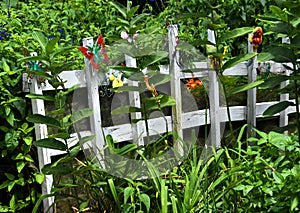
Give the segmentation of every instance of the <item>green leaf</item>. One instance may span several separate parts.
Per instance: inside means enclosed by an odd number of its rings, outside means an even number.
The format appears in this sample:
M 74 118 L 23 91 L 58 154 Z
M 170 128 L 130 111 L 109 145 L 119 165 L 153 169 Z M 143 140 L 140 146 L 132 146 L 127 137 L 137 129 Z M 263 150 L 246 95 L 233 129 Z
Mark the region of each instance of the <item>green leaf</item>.
M 232 39 L 237 37 L 242 36 L 249 33 L 253 31 L 253 28 L 251 27 L 243 27 L 241 28 L 237 28 L 228 32 L 223 32 L 225 33 L 221 36 L 219 44 L 220 43 L 221 43 L 227 40 Z
M 128 20 L 129 19 L 131 19 L 135 14 L 139 8 L 139 5 L 132 7 L 127 13 Z
M 150 197 L 146 194 L 142 193 L 144 194 L 140 194 L 139 198 L 146 207 L 148 213 L 150 210 Z
M 142 109 L 137 107 L 129 106 L 122 106 L 117 108 L 113 110 L 112 110 L 111 114 L 115 115 L 116 114 L 132 113 L 137 112 L 142 112 Z
M 72 123 L 73 124 L 79 121 L 92 115 L 93 115 L 93 110 L 89 108 L 85 108 L 73 113 L 71 117 Z
M 290 106 L 292 106 L 295 104 L 292 102 L 287 101 L 284 101 L 280 102 L 269 107 L 264 111 L 263 116 L 273 116 L 275 114 L 280 112 L 284 110 Z
M 136 73 L 140 72 L 140 69 L 138 68 L 133 67 L 121 66 L 113 66 L 109 68 L 120 71 L 127 71 L 131 72 Z
M 48 125 L 47 126 L 60 128 L 61 126 L 60 127 L 60 122 L 57 120 L 51 117 L 38 114 L 32 114 L 34 115 L 30 115 L 27 117 L 27 121 L 34 123 L 44 124 Z
M 8 74 L 11 72 L 10 69 L 10 68 L 4 59 L 2 59 L 2 67 L 4 71 Z
M 270 10 L 273 12 L 271 13 L 278 17 L 283 21 L 286 22 L 288 21 L 288 17 L 287 14 L 278 7 L 273 5 L 271 5 L 270 8 Z
M 46 53 L 46 45 L 47 47 L 46 37 L 40 32 L 35 32 L 37 31 L 33 32 L 33 38 L 37 41 L 38 41 L 44 53 L 45 51 Z
M 57 44 L 59 39 L 60 39 L 59 37 L 55 37 L 55 38 L 49 40 L 46 45 L 46 55 L 50 55 L 48 54 L 52 53 L 53 49 L 54 49 L 56 44 Z
M 239 56 L 233 58 L 225 62 L 223 66 L 222 65 L 222 70 L 225 70 L 234 66 L 240 63 L 251 59 L 257 55 L 257 53 L 253 52 L 251 53 L 243 54 Z
M 23 161 L 18 161 L 16 164 L 17 170 L 19 174 L 23 169 L 25 166 L 25 162 Z
M 86 136 L 82 138 L 77 142 L 81 145 L 89 141 L 92 141 L 95 137 L 95 135 L 88 135 L 90 136 Z
M 145 13 L 141 13 L 143 14 L 140 14 L 136 16 L 130 21 L 130 25 L 131 27 L 137 23 L 139 21 L 143 19 L 147 16 L 149 15 Z
M 120 211 L 121 208 L 119 199 L 117 193 L 113 180 L 114 179 L 108 179 L 108 181 L 109 187 L 113 196 L 114 200 L 117 205 L 117 207 Z
M 261 89 L 265 89 L 274 88 L 274 87 L 279 85 L 280 83 L 289 79 L 289 77 L 288 76 L 280 75 L 278 76 L 271 77 L 267 79 L 261 84 L 260 85 L 258 88 Z
M 132 151 L 137 149 L 139 147 L 135 144 L 128 144 L 123 147 L 119 149 L 114 149 L 113 151 L 117 154 L 123 156 Z
M 133 195 L 134 191 L 134 188 L 132 187 L 126 187 L 124 190 L 124 204 L 126 204 L 129 197 Z
M 256 87 L 263 83 L 265 81 L 263 80 L 259 80 L 248 84 L 237 87 L 228 92 L 228 96 L 230 96 L 238 93 L 243 92 Z
M 51 164 L 46 164 L 48 165 L 45 165 L 42 169 L 43 174 L 48 175 L 55 174 L 59 174 L 63 175 L 70 174 L 72 172 L 72 168 L 64 165 L 55 165 L 55 166 Z
M 298 196 L 296 196 L 292 199 L 291 204 L 290 210 L 291 212 L 294 211 L 296 209 L 299 203 Z
M 55 98 L 52 96 L 48 95 L 34 94 L 27 94 L 25 97 L 32 99 L 40 99 L 46 101 L 55 101 Z
M 39 173 L 34 173 L 34 176 L 37 183 L 42 184 L 45 178 L 45 176 L 43 174 Z
M 257 62 L 263 62 L 271 60 L 275 57 L 274 56 L 272 53 L 268 52 L 261 52 L 263 53 L 259 53 L 257 57 Z
M 160 74 L 162 73 L 155 73 L 152 77 L 150 73 L 149 72 L 148 76 L 149 74 L 149 83 L 150 85 L 154 84 L 155 86 L 163 84 L 170 81 L 171 77 L 170 75 Z
M 77 49 L 77 47 L 75 46 L 69 46 L 71 47 L 67 47 L 61 48 L 55 51 L 51 54 L 50 58 L 53 59 L 58 55 L 64 54 L 70 51 L 78 50 Z
M 56 149 L 57 150 L 66 151 L 67 147 L 64 143 L 54 138 L 46 138 L 44 139 L 38 140 L 33 143 L 33 145 L 44 148 Z
M 126 8 L 121 4 L 117 2 L 109 1 L 109 5 L 110 4 L 118 10 L 122 15 L 126 20 L 127 18 Z
M 159 51 L 155 54 L 157 55 L 151 55 L 149 56 L 139 64 L 140 71 L 141 70 L 142 70 L 147 67 L 167 57 L 168 57 L 168 52 L 164 51 Z

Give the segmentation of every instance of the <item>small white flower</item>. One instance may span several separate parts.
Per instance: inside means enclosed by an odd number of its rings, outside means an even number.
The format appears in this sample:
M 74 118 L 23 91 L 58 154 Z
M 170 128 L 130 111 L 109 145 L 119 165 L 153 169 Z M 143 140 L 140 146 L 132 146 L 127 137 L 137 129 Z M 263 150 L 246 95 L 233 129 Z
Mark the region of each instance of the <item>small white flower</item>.
M 124 32 L 121 32 L 121 37 L 122 39 L 126 39 L 126 41 L 129 37 L 129 36 L 126 32 L 122 31 Z

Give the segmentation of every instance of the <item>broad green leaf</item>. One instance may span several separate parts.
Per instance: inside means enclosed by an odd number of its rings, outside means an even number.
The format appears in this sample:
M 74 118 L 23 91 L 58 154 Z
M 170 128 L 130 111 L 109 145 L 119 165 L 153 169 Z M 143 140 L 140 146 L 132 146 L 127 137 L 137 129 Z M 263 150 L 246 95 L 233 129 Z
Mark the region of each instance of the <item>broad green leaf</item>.
M 164 51 L 160 51 L 155 54 L 157 55 L 151 55 L 149 56 L 144 60 L 140 63 L 139 68 L 142 70 L 147 67 L 167 57 L 168 57 L 168 52 Z
M 122 92 L 137 91 L 143 91 L 144 89 L 140 87 L 134 86 L 120 86 L 122 87 L 114 88 L 114 91 L 118 92 Z
M 42 184 L 44 180 L 45 176 L 43 174 L 39 173 L 34 173 L 34 176 L 37 183 Z
M 144 194 L 140 194 L 139 198 L 142 202 L 142 204 L 143 202 L 146 207 L 148 213 L 150 210 L 150 197 L 146 194 L 142 193 Z
M 56 50 L 50 55 L 50 59 L 54 59 L 55 57 L 59 55 L 64 54 L 71 51 L 77 50 L 77 46 L 69 46 L 71 47 L 58 48 L 60 49 Z
M 133 195 L 134 191 L 134 188 L 132 187 L 126 187 L 124 190 L 124 204 L 126 204 L 129 197 Z
M 292 106 L 295 104 L 292 102 L 287 101 L 284 101 L 280 102 L 269 107 L 264 111 L 263 116 L 273 116 L 275 114 L 280 112 L 284 110 L 290 106 Z
M 55 139 L 56 138 L 46 138 L 44 139 L 38 140 L 33 143 L 33 145 L 44 148 L 48 148 L 64 151 L 68 148 L 67 147 L 64 143 L 60 141 Z
M 218 43 L 221 43 L 227 40 L 232 39 L 237 37 L 242 36 L 249 33 L 253 31 L 253 28 L 251 27 L 244 27 L 240 28 L 237 28 L 228 32 L 224 32 L 220 39 L 220 42 Z
M 139 5 L 133 7 L 130 9 L 131 10 L 127 12 L 127 15 L 128 19 L 131 19 L 135 14 L 139 8 Z
M 209 23 L 207 27 L 208 27 L 208 29 L 216 31 L 216 30 L 223 29 L 224 29 L 228 26 L 225 24 L 215 24 Z
M 143 19 L 147 16 L 149 15 L 145 13 L 141 13 L 143 14 L 140 14 L 134 17 L 130 22 L 130 26 L 133 26 L 134 25 L 139 21 Z
M 51 164 L 46 164 L 48 165 L 45 165 L 42 169 L 43 174 L 46 175 L 59 174 L 66 175 L 71 173 L 72 172 L 72 168 L 64 165 L 58 164 L 60 165 L 55 165 L 55 166 Z
M 73 124 L 79 121 L 92 115 L 93 115 L 93 110 L 89 108 L 85 108 L 73 113 L 71 117 L 71 119 Z
M 243 92 L 256 87 L 263 83 L 265 81 L 263 80 L 259 80 L 242 86 L 237 87 L 228 92 L 228 96 L 230 96 L 238 93 Z
M 46 45 L 46 55 L 48 55 L 53 52 L 53 50 L 57 44 L 60 38 L 59 37 L 55 37 L 55 38 L 49 40 Z
M 288 17 L 287 14 L 278 7 L 273 5 L 272 6 L 271 4 L 270 9 L 272 12 L 272 14 L 276 15 L 278 17 L 283 21 L 286 22 L 288 21 Z
M 54 69 L 53 74 L 56 75 L 60 74 L 62 71 L 66 71 L 70 69 L 70 67 L 76 64 L 76 62 L 72 61 L 70 62 L 66 62 L 60 65 L 61 66 L 53 67 Z
M 113 179 L 108 179 L 108 182 L 110 190 L 113 196 L 114 200 L 117 205 L 117 207 L 120 211 L 121 207 L 120 205 L 121 201 L 120 203 L 119 198 L 117 194 L 117 193 Z
M 292 199 L 291 204 L 290 211 L 293 212 L 297 207 L 299 203 L 299 202 L 298 198 L 299 200 L 298 196 L 296 196 Z
M 126 8 L 121 4 L 117 2 L 109 1 L 109 5 L 110 4 L 118 10 L 122 15 L 126 20 L 127 18 Z
M 17 170 L 19 174 L 23 169 L 25 166 L 25 162 L 23 161 L 18 161 L 16 164 Z
M 81 147 L 82 147 L 80 143 L 77 143 L 77 144 L 73 146 L 70 148 L 69 147 L 70 151 L 69 155 L 70 153 L 70 157 L 74 157 L 77 156 L 77 155 L 81 149 Z
M 40 32 L 35 31 L 34 33 L 33 31 L 33 35 L 32 35 L 35 40 L 38 41 L 44 53 L 45 51 L 46 53 L 46 47 L 47 43 L 46 41 L 46 37 Z
M 142 109 L 137 107 L 129 106 L 122 106 L 117 108 L 113 110 L 112 110 L 111 114 L 118 114 L 131 113 L 138 112 L 142 112 Z
M 300 22 L 300 17 L 295 17 L 291 22 L 291 24 L 294 25 L 292 26 L 296 28 L 299 24 Z
M 120 71 L 128 71 L 134 73 L 140 72 L 140 69 L 138 68 L 133 67 L 121 66 L 113 66 L 109 68 Z
M 56 133 L 54 134 L 48 135 L 48 138 L 57 138 L 66 139 L 70 138 L 70 134 L 69 133 L 61 132 L 60 133 Z
M 82 138 L 77 142 L 82 145 L 83 144 L 89 141 L 92 141 L 95 137 L 95 135 L 88 135 L 90 136 L 86 136 Z
M 32 99 L 39 99 L 47 101 L 55 101 L 55 98 L 52 96 L 48 95 L 34 94 L 27 94 L 25 97 Z
M 286 148 L 286 146 L 289 142 L 290 144 L 290 137 L 287 135 L 279 133 L 272 131 L 268 134 L 268 139 L 270 143 L 279 149 L 283 150 L 283 152 Z
M 135 144 L 128 144 L 123 147 L 119 149 L 114 149 L 114 152 L 117 154 L 122 156 L 127 154 L 128 153 L 137 149 L 139 147 Z
M 29 136 L 28 136 L 24 138 L 23 137 L 24 142 L 29 146 L 32 144 L 33 138 Z
M 89 204 L 90 200 L 89 199 L 85 201 L 80 204 L 79 209 L 81 213 L 81 211 L 84 212 L 83 210 L 87 208 Z
M 171 77 L 170 75 L 167 75 L 159 73 L 156 73 L 152 76 L 151 77 L 149 73 L 149 83 L 150 85 L 154 84 L 156 86 L 163 84 L 170 81 Z
M 280 83 L 289 79 L 289 77 L 288 76 L 280 75 L 278 76 L 271 77 L 267 79 L 261 84 L 260 84 L 258 88 L 261 89 L 265 89 L 274 88 L 274 87 L 279 85 Z
M 274 171 L 276 172 L 271 173 L 273 174 L 273 177 L 276 183 L 281 184 L 284 180 L 283 176 L 278 172 Z
M 272 53 L 268 52 L 261 52 L 263 53 L 259 53 L 257 57 L 257 62 L 263 62 L 268 61 L 274 58 L 274 55 Z
M 27 121 L 34 123 L 45 124 L 48 126 L 53 127 L 60 128 L 61 126 L 60 127 L 60 122 L 57 120 L 51 117 L 38 114 L 32 114 L 34 115 L 30 115 L 27 117 Z
M 4 71 L 8 74 L 11 72 L 10 68 L 7 63 L 3 58 L 2 60 L 2 67 Z
M 234 66 L 240 63 L 251 59 L 257 55 L 257 53 L 253 52 L 251 53 L 243 54 L 239 56 L 233 58 L 225 62 L 223 66 L 222 67 L 223 70 L 225 70 Z

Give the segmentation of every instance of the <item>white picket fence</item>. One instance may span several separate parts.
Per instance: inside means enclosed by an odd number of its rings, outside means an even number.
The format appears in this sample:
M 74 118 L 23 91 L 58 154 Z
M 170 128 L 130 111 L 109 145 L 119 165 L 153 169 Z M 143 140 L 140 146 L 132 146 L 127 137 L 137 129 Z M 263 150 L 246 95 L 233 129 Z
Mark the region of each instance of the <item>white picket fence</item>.
M 177 104 L 172 107 L 172 116 L 167 116 L 168 129 L 175 131 L 182 137 L 183 130 L 208 124 L 211 124 L 210 137 L 210 145 L 216 146 L 220 146 L 221 136 L 220 123 L 229 121 L 225 106 L 220 106 L 219 95 L 219 86 L 218 77 L 214 71 L 210 68 L 208 62 L 194 62 L 194 68 L 199 68 L 204 71 L 189 73 L 181 72 L 179 65 L 178 67 L 179 55 L 176 49 L 178 38 L 177 25 L 170 25 L 168 34 L 169 42 L 169 52 L 170 66 L 161 66 L 160 73 L 171 75 L 171 95 L 175 99 Z M 95 152 L 100 148 L 105 147 L 103 131 L 105 135 L 109 134 L 119 142 L 126 141 L 137 141 L 141 146 L 143 143 L 143 139 L 140 135 L 146 136 L 144 122 L 139 122 L 135 124 L 129 123 L 106 127 L 102 127 L 101 119 L 99 93 L 99 84 L 95 72 L 86 59 L 85 62 L 85 70 L 75 70 L 62 72 L 60 75 L 61 79 L 66 80 L 65 87 L 66 89 L 78 84 L 82 87 L 87 87 L 89 108 L 93 109 L 94 113 L 90 120 L 91 126 L 90 131 L 81 132 L 85 135 L 95 134 Z M 208 93 L 209 97 L 210 107 L 207 114 L 205 109 L 188 112 L 182 112 L 181 99 L 181 79 L 192 78 L 190 77 L 201 78 L 208 77 L 209 81 L 209 89 Z M 263 112 L 270 106 L 278 102 L 277 101 L 256 103 L 256 89 L 248 90 L 248 102 L 247 106 L 230 106 L 231 121 L 238 121 L 247 120 L 249 124 L 256 126 L 256 119 L 262 117 Z M 232 76 L 248 76 L 249 82 L 256 81 L 256 69 L 258 65 L 254 59 L 254 63 L 248 68 L 246 62 L 241 63 L 225 71 L 223 75 Z M 50 84 L 41 85 L 36 78 L 31 79 L 24 75 L 23 80 L 23 90 L 35 94 L 43 94 L 43 92 L 53 90 Z M 63 152 L 55 150 L 42 148 L 38 148 L 39 168 L 51 162 L 51 157 L 61 154 Z M 148 123 L 152 133 L 164 133 L 165 129 L 165 120 L 160 117 L 149 119 Z M 35 127 L 36 140 L 46 138 L 48 134 L 47 126 L 43 124 L 36 124 Z M 33 99 L 32 104 L 33 113 L 37 113 L 45 115 L 45 105 L 43 100 Z M 290 107 L 276 116 L 280 116 L 280 126 L 288 125 L 288 114 L 296 111 L 294 107 Z M 52 186 L 53 180 L 52 175 L 47 175 L 42 188 L 42 194 L 49 194 Z M 129 101 L 130 105 L 140 107 L 140 96 L 139 92 L 129 92 Z M 270 73 L 279 73 L 284 75 L 288 74 L 282 65 L 270 61 L 271 67 Z M 128 56 L 125 56 L 126 66 L 132 67 L 136 67 L 136 60 Z M 51 197 L 44 200 L 45 212 L 55 199 Z M 83 39 L 83 46 L 89 46 L 93 42 L 92 38 Z M 183 150 L 180 143 L 175 143 L 176 148 L 180 154 Z M 280 101 L 285 100 L 289 100 L 289 96 L 285 94 L 280 96 Z M 209 31 L 208 37 L 213 43 L 213 32 Z M 141 113 L 134 113 L 132 118 L 141 118 Z M 128 81 L 128 85 L 133 85 L 138 86 L 138 82 Z M 77 133 L 73 133 L 72 137 L 77 138 Z M 284 87 L 288 82 L 283 82 L 281 86 Z

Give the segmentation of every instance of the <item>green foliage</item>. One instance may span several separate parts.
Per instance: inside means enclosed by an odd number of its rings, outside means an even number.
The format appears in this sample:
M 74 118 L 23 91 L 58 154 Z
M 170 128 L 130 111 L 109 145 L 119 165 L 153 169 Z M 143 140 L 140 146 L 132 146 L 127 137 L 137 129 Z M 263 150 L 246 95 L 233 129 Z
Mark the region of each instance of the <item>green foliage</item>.
M 292 73 L 287 77 L 283 77 L 277 76 L 273 78 L 268 80 L 262 85 L 266 88 L 274 87 L 284 80 L 290 80 L 288 85 L 284 88 L 278 91 L 282 94 L 288 93 L 295 97 L 296 113 L 296 119 L 295 124 L 300 135 L 299 104 L 299 84 L 300 64 L 298 59 L 300 58 L 300 51 L 299 22 L 300 17 L 299 14 L 300 6 L 299 2 L 295 1 L 284 1 L 281 6 L 274 5 L 270 6 L 271 14 L 267 14 L 263 16 L 259 16 L 259 19 L 265 22 L 273 21 L 272 28 L 270 33 L 273 33 L 277 39 L 280 38 L 279 42 L 272 42 L 266 50 L 264 58 L 269 60 L 270 59 L 280 63 L 290 63 L 284 65 L 285 69 Z M 264 114 L 267 115 L 273 115 L 285 109 L 289 106 L 293 106 L 295 103 L 284 101 L 269 107 Z M 282 43 L 281 39 L 289 39 L 289 42 Z
M 1 181 L 0 190 L 1 195 L 0 208 L 0 212 L 11 212 L 30 211 L 38 198 L 40 191 L 39 187 L 44 179 L 44 175 L 40 173 L 36 163 L 37 161 L 33 144 L 33 127 L 28 125 L 28 124 L 25 120 L 29 107 L 21 91 L 20 85 L 18 84 L 21 78 L 21 71 L 11 66 L 8 59 L 2 58 L 0 65 L 0 155 L 1 162 L 0 169 L 0 183 Z

